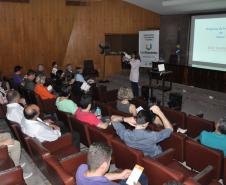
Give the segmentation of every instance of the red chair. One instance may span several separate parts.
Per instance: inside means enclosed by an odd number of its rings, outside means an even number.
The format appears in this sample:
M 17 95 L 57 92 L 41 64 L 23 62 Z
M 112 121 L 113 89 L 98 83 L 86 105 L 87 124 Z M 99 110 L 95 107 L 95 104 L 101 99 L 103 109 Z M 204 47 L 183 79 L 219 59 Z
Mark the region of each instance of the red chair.
M 196 176 L 197 175 L 201 176 L 201 177 L 198 182 L 202 184 L 205 184 L 213 179 L 213 174 L 212 176 L 213 171 L 213 167 L 211 166 L 207 166 L 200 172 L 196 172 L 188 169 L 174 159 L 174 149 L 171 149 L 167 151 L 153 158 L 153 159 L 146 157 L 142 160 L 142 164 L 145 169 L 145 172 L 149 179 L 149 185 L 161 185 L 166 182 L 170 180 L 174 180 L 182 182 L 187 178 Z
M 222 170 L 223 154 L 222 152 L 215 150 L 209 148 L 204 146 L 197 142 L 192 140 L 193 139 L 186 139 L 185 144 L 185 157 L 186 165 L 190 167 L 195 170 L 199 171 L 203 170 L 206 166 L 210 165 L 214 167 L 213 174 L 213 178 L 217 180 L 220 179 Z
M 90 142 L 92 143 L 95 142 L 100 142 L 98 141 L 109 143 L 107 144 L 111 145 L 111 141 L 114 135 L 102 129 L 96 128 L 97 127 L 88 126 L 88 130 L 90 138 Z
M 8 153 L 8 149 L 7 146 L 3 145 L 4 146 L 0 146 L 0 171 L 8 169 L 14 167 L 14 163 L 10 157 Z
M 144 172 L 145 174 L 148 178 L 149 185 L 162 185 L 166 182 L 170 180 L 176 180 L 182 182 L 184 178 L 184 174 L 182 172 L 174 170 L 175 169 L 168 168 L 164 166 L 160 163 L 155 160 L 150 158 L 151 157 L 144 157 L 142 160 L 142 165 L 144 168 Z
M 80 135 L 80 142 L 87 146 L 89 146 L 91 143 L 89 134 L 88 130 L 88 126 L 87 124 L 80 121 L 75 118 L 73 117 L 75 116 L 70 116 L 70 118 L 73 130 L 79 133 Z
M 26 138 L 30 137 L 28 136 L 22 132 L 21 128 L 19 124 L 15 122 L 9 121 L 10 123 L 9 122 L 10 127 L 12 127 L 13 132 L 15 135 L 17 139 L 18 141 L 19 139 L 19 141 L 28 154 L 31 155 L 31 151 L 28 144 L 26 140 Z
M 185 140 L 185 136 L 182 134 L 176 133 L 172 133 L 170 137 L 166 139 L 161 142 L 160 141 L 160 145 L 162 148 L 164 152 L 166 150 L 172 148 L 175 150 L 175 154 L 174 156 L 176 160 L 183 162 L 184 160 L 184 152 Z
M 38 94 L 35 94 L 36 100 L 37 103 L 39 107 L 42 112 L 43 113 L 47 114 L 51 114 L 55 113 L 57 109 L 55 105 L 56 98 L 55 100 L 55 98 L 51 99 L 42 100 Z
M 0 105 L 0 119 L 5 119 L 6 117 L 6 106 L 4 105 Z
M 76 184 L 75 179 L 75 174 L 78 168 L 81 164 L 86 164 L 87 162 L 87 153 L 81 152 L 79 153 L 73 154 L 67 157 L 60 160 L 60 161 L 55 158 L 55 157 L 51 155 L 49 156 L 45 156 L 44 159 L 46 163 L 47 166 L 48 178 L 50 182 L 55 185 L 74 185 Z
M 172 109 L 165 107 L 161 107 L 161 109 L 165 115 L 169 120 L 171 123 L 176 125 L 176 126 L 181 128 L 184 129 L 186 128 L 186 114 L 184 112 L 176 111 Z
M 56 112 L 58 119 L 64 123 L 64 125 L 65 123 L 72 134 L 73 132 L 73 130 L 70 118 L 70 116 L 73 116 L 69 113 L 63 112 L 59 110 L 56 111 Z
M 71 133 L 68 133 L 61 136 L 61 137 L 54 141 L 48 142 L 46 141 L 41 144 L 51 153 L 51 154 L 55 156 L 59 159 L 60 159 L 69 155 L 80 152 L 80 149 L 74 146 L 73 142 L 73 138 Z
M 116 167 L 122 169 L 134 169 L 132 168 L 136 165 L 134 164 L 140 164 L 141 160 L 142 156 L 143 158 L 143 154 L 142 152 L 137 150 L 130 147 L 129 147 L 120 140 L 117 138 L 113 138 L 111 142 L 111 143 L 113 150 L 113 154 L 115 162 Z
M 23 177 L 23 171 L 21 167 L 19 165 L 18 167 L 14 167 L 0 172 L 0 184 L 3 185 L 26 185 L 26 184 Z
M 214 122 L 206 120 L 196 116 L 189 115 L 187 118 L 187 135 L 190 137 L 194 138 L 200 135 L 201 131 L 205 130 L 207 131 L 211 131 L 211 132 L 215 130 L 215 127 Z

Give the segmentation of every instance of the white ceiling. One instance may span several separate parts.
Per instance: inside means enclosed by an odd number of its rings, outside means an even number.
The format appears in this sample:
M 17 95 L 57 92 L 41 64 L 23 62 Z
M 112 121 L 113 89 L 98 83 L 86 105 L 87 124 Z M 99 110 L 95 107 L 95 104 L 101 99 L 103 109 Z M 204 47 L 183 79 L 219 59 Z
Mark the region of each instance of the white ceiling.
M 196 13 L 209 12 L 222 11 L 226 11 L 226 0 L 124 0 L 125 1 L 136 5 L 155 12 L 161 14 L 159 15 L 176 14 L 183 14 Z M 167 1 L 166 4 L 171 4 L 164 7 L 162 3 L 163 1 Z

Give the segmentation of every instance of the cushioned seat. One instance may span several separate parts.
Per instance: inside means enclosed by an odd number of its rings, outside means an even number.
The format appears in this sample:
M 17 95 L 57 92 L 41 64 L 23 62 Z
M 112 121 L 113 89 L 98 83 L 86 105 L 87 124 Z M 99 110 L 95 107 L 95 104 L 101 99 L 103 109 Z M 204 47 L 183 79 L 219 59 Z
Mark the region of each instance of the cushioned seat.
M 204 146 L 197 142 L 191 139 L 187 138 L 185 142 L 185 160 L 187 165 L 193 169 L 199 171 L 203 170 L 206 166 L 210 165 L 214 167 L 213 174 L 213 178 L 217 179 L 217 180 L 221 177 L 222 171 L 223 153 L 219 151 L 211 149 L 205 146 Z
M 19 165 L 18 167 L 14 167 L 0 172 L 0 184 L 3 185 L 26 185 L 26 184 L 23 178 L 23 171 L 21 167 Z
M 196 175 L 196 173 L 187 169 L 187 168 L 182 165 L 178 165 L 178 161 L 174 160 L 173 160 L 168 164 L 167 165 L 168 168 L 176 170 L 176 171 L 180 171 L 182 174 L 183 172 L 183 174 L 185 178 L 190 177 L 192 177 Z
M 67 146 L 69 147 L 59 149 L 59 150 L 52 152 L 50 153 L 55 156 L 59 159 L 64 158 L 62 157 L 68 156 L 75 153 L 78 153 L 80 150 L 74 146 Z
M 0 146 L 0 171 L 8 169 L 14 167 L 14 164 L 8 153 L 8 149 L 7 146 Z

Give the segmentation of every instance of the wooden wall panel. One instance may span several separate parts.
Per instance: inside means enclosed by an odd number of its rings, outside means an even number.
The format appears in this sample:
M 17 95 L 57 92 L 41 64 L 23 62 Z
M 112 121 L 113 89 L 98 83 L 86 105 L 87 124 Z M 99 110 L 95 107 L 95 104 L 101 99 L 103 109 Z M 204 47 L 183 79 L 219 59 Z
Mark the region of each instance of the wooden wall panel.
M 64 65 L 70 63 L 77 65 L 81 65 L 83 60 L 89 58 L 93 59 L 97 68 L 102 75 L 103 65 L 103 56 L 99 54 L 98 44 L 105 41 L 104 33 L 135 33 L 141 30 L 149 28 L 158 28 L 160 25 L 160 16 L 157 14 L 119 0 L 103 0 L 99 2 L 94 2 L 87 6 L 65 6 L 65 0 L 33 0 L 28 3 L 12 3 L 0 2 L 0 70 L 6 75 L 12 74 L 14 66 L 19 64 L 24 66 L 24 72 L 29 68 L 36 68 L 37 63 L 44 63 L 49 70 L 52 62 L 56 60 L 60 65 Z
M 133 5 L 120 0 L 103 0 L 99 2 L 93 2 L 88 6 L 82 7 L 78 7 L 76 12 L 74 24 L 70 39 L 68 45 L 65 57 L 64 64 L 71 63 L 78 65 L 82 65 L 84 59 L 93 59 L 95 66 L 99 71 L 102 76 L 103 74 L 103 64 L 104 58 L 99 52 L 98 44 L 104 42 L 106 32 L 107 33 L 136 33 L 140 30 L 144 30 L 150 28 L 160 28 L 160 16 L 157 14 L 143 9 Z M 112 71 L 116 71 L 113 68 Z
M 74 22 L 76 6 L 65 6 L 65 0 L 33 0 L 28 3 L 12 3 L 0 2 L 0 71 L 4 71 L 5 76 L 13 73 L 13 67 L 18 64 L 24 66 L 24 71 L 29 68 L 36 68 L 37 63 L 43 63 L 50 68 L 52 61 L 55 60 L 62 64 Z

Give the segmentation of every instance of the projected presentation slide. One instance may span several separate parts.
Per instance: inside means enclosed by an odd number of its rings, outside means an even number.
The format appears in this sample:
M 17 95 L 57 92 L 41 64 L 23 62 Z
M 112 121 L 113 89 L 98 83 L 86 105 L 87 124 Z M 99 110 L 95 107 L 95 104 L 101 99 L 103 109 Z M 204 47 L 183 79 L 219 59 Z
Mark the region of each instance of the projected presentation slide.
M 210 69 L 226 71 L 226 14 L 221 14 L 217 15 L 195 16 L 192 17 L 190 44 L 190 57 L 189 62 L 192 66 Z

